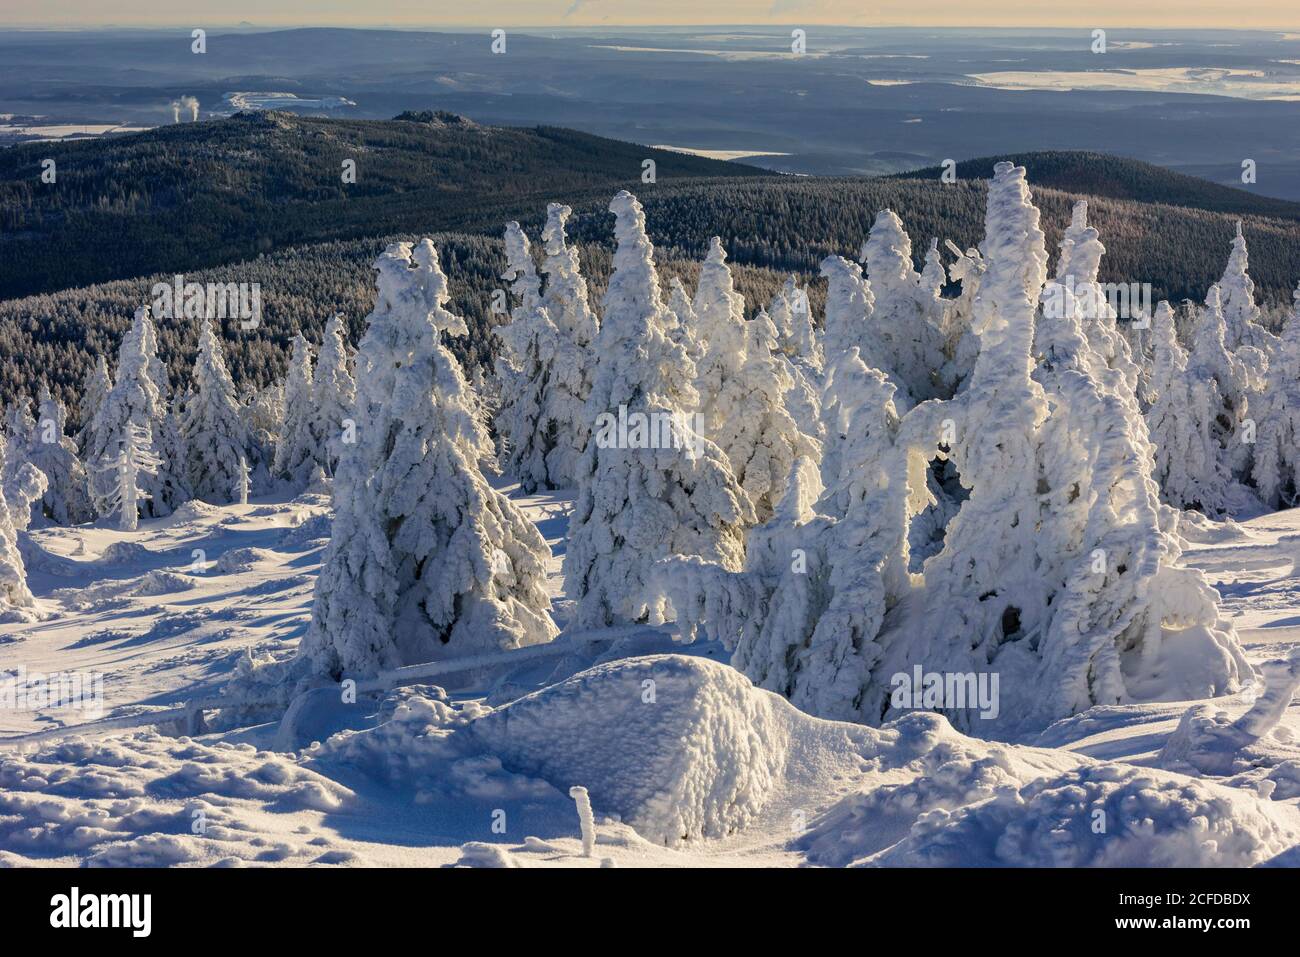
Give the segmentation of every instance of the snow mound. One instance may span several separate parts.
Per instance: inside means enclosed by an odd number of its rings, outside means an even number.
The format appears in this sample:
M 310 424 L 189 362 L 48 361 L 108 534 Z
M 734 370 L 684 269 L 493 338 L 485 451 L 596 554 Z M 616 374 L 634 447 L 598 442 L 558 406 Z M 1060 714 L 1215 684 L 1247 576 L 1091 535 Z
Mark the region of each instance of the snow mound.
M 883 866 L 1186 867 L 1244 867 L 1262 863 L 1294 846 L 1300 836 L 1272 805 L 1252 794 L 1159 771 L 1149 771 L 1118 764 L 1090 764 L 1054 777 L 1036 780 L 1020 787 L 1000 787 L 991 799 L 950 812 L 939 808 L 922 815 L 902 842 L 861 862 Z
M 229 550 L 223 553 L 217 560 L 215 564 L 215 571 L 219 574 L 225 575 L 242 573 L 250 570 L 260 563 L 272 560 L 276 558 L 275 554 L 266 550 L 254 547 L 243 547 Z
M 223 511 L 219 506 L 211 505 L 197 499 L 192 499 L 179 506 L 170 517 L 173 523 L 178 524 L 201 521 L 206 521 Z
M 315 543 L 320 543 L 329 539 L 333 522 L 332 516 L 325 514 L 311 516 L 304 521 L 288 530 L 280 537 L 280 547 L 290 550 L 299 549 Z
M 155 553 L 148 548 L 135 542 L 117 541 L 111 543 L 106 547 L 97 561 L 101 565 L 128 565 L 144 563 L 155 557 Z
M 723 837 L 750 824 L 762 811 L 788 760 L 793 727 L 803 722 L 814 723 L 776 695 L 754 689 L 746 678 L 725 665 L 679 655 L 659 655 L 598 666 L 512 703 L 476 721 L 466 730 L 512 769 L 540 777 L 563 791 L 576 784 L 587 788 L 596 811 L 619 816 L 647 839 L 671 846 L 690 839 Z
M 132 592 L 136 596 L 156 596 L 195 589 L 196 584 L 190 577 L 162 570 L 154 570 L 146 574 Z

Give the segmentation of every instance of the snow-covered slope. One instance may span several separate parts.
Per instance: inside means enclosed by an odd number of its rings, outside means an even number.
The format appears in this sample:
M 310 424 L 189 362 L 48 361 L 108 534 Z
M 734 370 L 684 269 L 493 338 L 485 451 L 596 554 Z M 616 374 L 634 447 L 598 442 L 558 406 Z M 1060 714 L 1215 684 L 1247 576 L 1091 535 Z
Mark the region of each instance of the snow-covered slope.
M 1241 752 L 1206 763 L 1206 741 L 1252 708 L 1264 687 L 1214 701 L 1169 742 L 1192 701 L 1091 709 L 1018 744 L 992 743 L 959 734 L 940 716 L 918 712 L 878 729 L 808 717 L 780 697 L 753 687 L 712 643 L 675 647 L 661 629 L 632 629 L 514 665 L 448 675 L 443 687 L 417 683 L 325 708 L 302 726 L 309 737 L 298 751 L 276 752 L 277 712 L 208 712 L 212 728 L 185 737 L 173 726 L 105 731 L 0 750 L 0 864 L 463 864 L 504 866 L 884 864 L 1246 865 L 1275 860 L 1300 843 L 1300 713 L 1289 707 Z M 246 660 L 289 656 L 309 621 L 312 588 L 330 526 L 327 495 L 218 507 L 191 504 L 132 533 L 91 526 L 34 530 L 25 559 L 44 621 L 0 624 L 0 670 L 100 672 L 106 717 L 165 709 L 218 694 Z M 1254 664 L 1287 658 L 1300 643 L 1300 510 L 1244 522 L 1187 529 L 1196 542 L 1184 558 L 1211 576 Z M 514 498 L 556 552 L 562 551 L 570 497 L 558 494 Z M 92 720 L 91 713 L 0 708 L 0 733 L 8 736 Z M 572 786 L 586 787 L 597 817 L 595 851 L 584 858 Z M 561 595 L 560 554 L 548 566 L 550 592 Z M 569 608 L 557 600 L 557 622 L 563 626 Z

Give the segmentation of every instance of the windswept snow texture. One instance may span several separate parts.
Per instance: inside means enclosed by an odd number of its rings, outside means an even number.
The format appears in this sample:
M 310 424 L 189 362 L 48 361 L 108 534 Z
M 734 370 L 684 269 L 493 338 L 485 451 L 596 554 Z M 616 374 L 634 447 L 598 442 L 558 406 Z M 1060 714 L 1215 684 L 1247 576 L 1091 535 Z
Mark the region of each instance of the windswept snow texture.
M 1195 701 L 1095 708 L 1016 745 L 964 737 L 939 715 L 916 712 L 878 729 L 810 717 L 721 662 L 726 652 L 707 642 L 676 649 L 657 632 L 582 647 L 452 688 L 417 685 L 363 698 L 321 726 L 320 743 L 293 753 L 274 753 L 275 721 L 207 712 L 213 731 L 180 738 L 175 727 L 116 731 L 0 751 L 0 864 L 298 866 L 907 865 L 1253 865 L 1276 860 L 1300 843 L 1300 716 L 1295 707 L 1274 707 L 1300 636 L 1300 588 L 1291 572 L 1300 550 L 1300 510 L 1235 525 L 1202 525 L 1186 558 L 1216 582 L 1248 652 L 1268 682 L 1210 704 L 1200 729 L 1236 722 L 1257 737 L 1228 758 L 1201 768 L 1170 739 Z M 309 494 L 290 501 L 182 508 L 166 519 L 145 519 L 136 534 L 94 527 L 35 529 L 25 558 L 42 621 L 3 624 L 0 669 L 102 671 L 106 717 L 154 710 L 215 693 L 246 653 L 260 659 L 291 656 L 309 616 L 311 587 L 329 527 L 327 498 Z M 567 495 L 515 498 L 557 553 L 563 548 Z M 88 720 L 87 714 L 3 709 L 0 731 L 10 734 Z M 587 788 L 596 818 L 595 847 L 586 857 L 571 787 Z M 547 566 L 551 594 L 561 591 L 558 553 Z

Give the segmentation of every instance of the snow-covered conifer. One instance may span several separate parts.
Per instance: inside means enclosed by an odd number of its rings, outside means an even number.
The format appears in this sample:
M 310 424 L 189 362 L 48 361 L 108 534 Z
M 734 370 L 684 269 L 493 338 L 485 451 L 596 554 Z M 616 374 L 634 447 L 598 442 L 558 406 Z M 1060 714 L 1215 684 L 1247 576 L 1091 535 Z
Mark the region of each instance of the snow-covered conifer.
M 149 450 L 161 460 L 160 436 L 155 433 L 162 401 L 151 370 L 153 362 L 147 350 L 150 322 L 147 306 L 136 310 L 132 326 L 121 341 L 114 385 L 102 404 L 93 429 L 93 444 L 85 457 L 90 475 L 93 498 L 101 515 L 107 515 L 103 507 L 113 497 L 117 476 L 107 474 L 99 468 L 104 462 L 115 461 L 127 440 L 140 441 L 131 435 L 133 430 L 147 433 L 150 441 Z M 156 483 L 146 476 L 146 492 L 153 494 Z M 176 465 L 166 471 L 181 471 L 180 466 Z
M 861 251 L 860 261 L 864 263 L 874 301 L 870 322 L 881 352 L 871 358 L 882 363 L 878 367 L 902 382 L 914 403 L 935 397 L 939 393 L 938 372 L 943 364 L 942 303 L 932 291 L 921 289 L 921 278 L 912 265 L 910 239 L 897 215 L 887 209 L 879 212 Z
M 348 355 L 342 315 L 336 313 L 327 323 L 314 374 L 313 393 L 313 432 L 324 441 L 326 474 L 332 474 L 342 453 L 345 431 L 345 420 L 350 417 L 356 389 L 355 381 L 348 368 Z
M 184 437 L 188 452 L 188 473 L 190 485 L 196 498 L 212 504 L 228 504 L 239 477 L 241 459 L 247 456 L 248 438 L 233 382 L 227 370 L 221 344 L 211 321 L 205 318 L 200 332 L 199 349 L 193 372 L 194 392 L 186 403 L 184 415 Z
M 274 477 L 289 482 L 297 491 L 306 488 L 314 468 L 325 463 L 327 454 L 324 445 L 324 438 L 315 432 L 316 412 L 313 396 L 313 380 L 311 346 L 300 333 L 294 337 L 284 392 L 284 420 L 274 460 Z M 242 468 L 237 470 L 236 479 L 243 472 Z
M 742 324 L 746 339 L 743 364 L 722 384 L 722 393 L 708 406 L 718 413 L 718 420 L 711 438 L 727 456 L 733 474 L 750 499 L 758 523 L 767 521 L 784 495 L 791 468 L 800 457 L 808 457 L 817 462 L 821 457 L 820 443 L 802 431 L 786 407 L 789 394 L 794 386 L 787 359 L 777 353 L 777 332 L 765 311 L 761 310 L 755 318 Z
M 666 609 L 662 597 L 652 594 L 652 565 L 670 555 L 698 556 L 733 571 L 741 567 L 745 526 L 752 521 L 752 508 L 737 484 L 722 451 L 688 425 L 687 413 L 696 407 L 695 370 L 684 350 L 664 334 L 669 318 L 662 300 L 642 208 L 633 195 L 623 190 L 612 199 L 609 209 L 616 217 L 614 268 L 605 298 L 602 324 L 595 343 L 596 373 L 587 409 L 592 436 L 585 454 L 564 564 L 566 593 L 575 603 L 574 623 L 581 627 L 602 627 L 618 621 L 661 620 Z M 623 416 L 631 424 L 634 413 L 644 425 L 622 436 L 609 424 Z
M 77 454 L 76 442 L 65 434 L 66 410 L 62 403 L 53 398 L 47 386 L 43 386 L 37 418 L 28 449 L 28 460 L 46 476 L 48 485 L 43 498 L 36 506 L 48 520 L 63 526 L 85 523 L 95 517 L 89 490 L 88 474 Z
M 507 269 L 503 277 L 509 280 L 519 303 L 511 312 L 511 322 L 496 330 L 505 347 L 501 362 L 501 399 L 496 418 L 498 430 L 505 440 L 504 471 L 518 480 L 522 491 L 529 495 L 540 488 L 556 488 L 560 483 L 553 480 L 548 471 L 548 455 L 557 442 L 557 425 L 549 415 L 548 398 L 556 355 L 560 347 L 559 334 L 542 303 L 540 288 L 528 238 L 517 222 L 509 222 L 505 231 Z
M 1226 489 L 1231 478 L 1212 433 L 1217 390 L 1212 382 L 1188 376 L 1188 355 L 1177 339 L 1173 310 L 1166 301 L 1158 304 L 1152 324 L 1153 359 L 1150 383 L 1151 404 L 1145 416 L 1154 453 L 1154 476 L 1167 503 L 1179 508 L 1195 508 L 1212 515 L 1220 513 L 1225 504 Z
M 1248 271 L 1249 263 L 1247 244 L 1242 228 L 1242 223 L 1238 219 L 1230 255 L 1224 273 L 1218 284 L 1225 326 L 1225 347 L 1234 353 L 1242 346 L 1252 346 L 1266 353 L 1270 353 L 1277 339 L 1260 324 L 1261 310 L 1255 299 L 1255 284 Z
M 103 405 L 113 385 L 105 356 L 100 355 L 96 363 L 87 374 L 83 386 L 79 405 L 80 425 L 76 438 L 78 449 L 82 455 L 89 455 L 96 445 L 95 434 L 95 419 Z
M 1258 429 L 1253 468 L 1254 483 L 1263 502 L 1273 508 L 1293 506 L 1300 492 L 1300 285 L 1293 293 L 1294 307 L 1283 328 L 1282 334 L 1269 362 L 1267 385 L 1262 397 L 1259 410 L 1254 415 Z
M 556 432 L 554 443 L 546 456 L 547 473 L 554 485 L 566 487 L 574 484 L 588 439 L 585 405 L 591 389 L 594 361 L 591 351 L 598 329 L 597 319 L 589 303 L 587 283 L 580 270 L 578 250 L 567 243 L 564 229 L 572 210 L 567 206 L 551 202 L 548 206 L 546 224 L 541 234 L 545 256 L 540 270 L 547 280 L 542 304 L 557 333 L 546 397 L 547 418 Z
M 357 359 L 357 443 L 345 444 L 334 484 L 336 515 L 333 533 L 318 583 L 311 625 L 300 652 L 316 671 L 332 675 L 369 674 L 396 666 L 547 641 L 556 634 L 545 589 L 547 549 L 539 532 L 509 499 L 488 485 L 476 464 L 486 438 L 458 362 L 440 342 L 440 333 L 466 335 L 465 322 L 445 309 L 449 294 L 434 245 L 426 239 L 414 250 L 406 243 L 392 245 L 377 259 L 378 294 Z
M 157 353 L 158 337 L 149 306 L 137 311 L 134 327 L 140 350 L 148 369 L 148 375 L 155 388 L 143 394 L 149 404 L 150 432 L 159 463 L 154 470 L 142 476 L 149 494 L 144 506 L 147 514 L 157 517 L 167 516 L 193 496 L 185 465 L 187 458 L 182 422 L 173 395 L 166 366 Z
M 30 463 L 11 461 L 7 442 L 0 441 L 0 620 L 31 617 L 36 602 L 26 582 L 26 571 L 18 543 L 18 535 L 30 517 L 33 502 L 39 500 L 44 490 L 44 476 Z
M 100 513 L 106 516 L 118 514 L 120 531 L 133 531 L 137 529 L 139 514 L 150 494 L 143 486 L 146 478 L 156 472 L 160 464 L 160 458 L 153 453 L 150 433 L 145 427 L 129 422 L 122 434 L 121 444 L 116 456 L 105 458 L 97 468 L 111 483 L 100 504 Z

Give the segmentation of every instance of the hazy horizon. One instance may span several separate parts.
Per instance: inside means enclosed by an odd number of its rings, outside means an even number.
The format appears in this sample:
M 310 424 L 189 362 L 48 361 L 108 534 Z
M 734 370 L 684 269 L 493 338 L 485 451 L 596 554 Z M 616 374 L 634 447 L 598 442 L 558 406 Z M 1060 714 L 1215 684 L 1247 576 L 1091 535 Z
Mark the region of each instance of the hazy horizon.
M 1044 5 L 1034 0 L 1010 0 L 994 9 L 965 10 L 942 7 L 929 14 L 907 0 L 883 0 L 864 12 L 861 5 L 845 0 L 716 0 L 705 6 L 691 0 L 664 0 L 653 5 L 626 0 L 493 0 L 475 5 L 472 13 L 431 19 L 427 3 L 404 0 L 389 3 L 384 21 L 373 20 L 373 13 L 344 0 L 322 0 L 305 14 L 300 4 L 283 0 L 230 0 L 214 20 L 206 3 L 165 0 L 121 0 L 110 7 L 91 0 L 50 0 L 26 9 L 0 12 L 0 27 L 34 29 L 140 29 L 191 26 L 279 28 L 301 26 L 445 30 L 484 27 L 551 28 L 631 27 L 772 26 L 914 27 L 963 29 L 1054 28 L 1288 30 L 1300 29 L 1300 14 L 1295 4 L 1269 0 L 1248 5 L 1172 0 L 1153 0 L 1136 14 L 1131 3 L 1120 0 L 1100 0 L 1083 9 L 1075 4 Z

